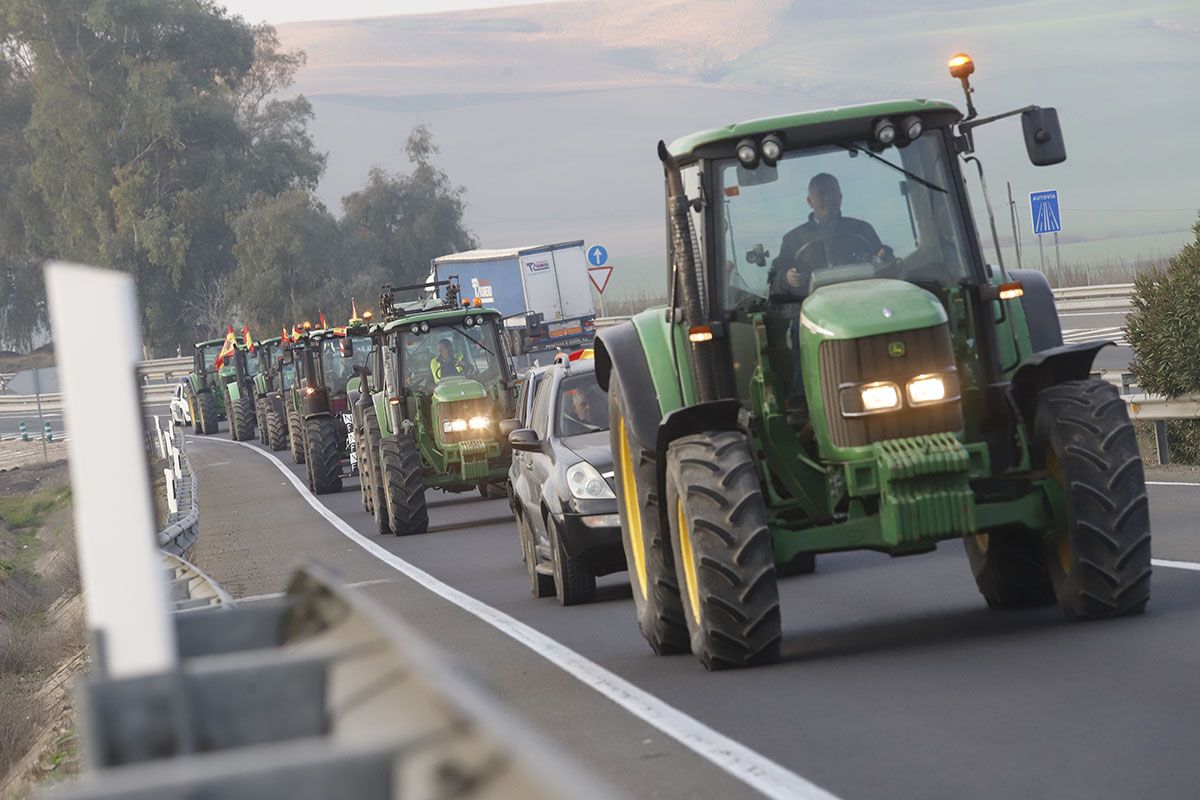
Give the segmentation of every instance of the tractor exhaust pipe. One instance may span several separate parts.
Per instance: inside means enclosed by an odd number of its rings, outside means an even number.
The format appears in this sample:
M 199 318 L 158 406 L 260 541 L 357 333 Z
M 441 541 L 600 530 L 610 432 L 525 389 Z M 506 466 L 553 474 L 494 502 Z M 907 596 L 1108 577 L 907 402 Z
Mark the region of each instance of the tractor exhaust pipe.
M 696 240 L 689 213 L 689 205 L 678 163 L 662 140 L 658 144 L 658 155 L 663 164 L 668 188 L 668 211 L 672 241 L 672 279 L 671 294 L 673 298 L 677 287 L 680 294 L 679 302 L 672 302 L 672 314 L 677 306 L 682 308 L 687 327 L 692 369 L 695 378 L 698 402 L 703 403 L 718 399 L 717 394 L 710 322 L 705 313 Z

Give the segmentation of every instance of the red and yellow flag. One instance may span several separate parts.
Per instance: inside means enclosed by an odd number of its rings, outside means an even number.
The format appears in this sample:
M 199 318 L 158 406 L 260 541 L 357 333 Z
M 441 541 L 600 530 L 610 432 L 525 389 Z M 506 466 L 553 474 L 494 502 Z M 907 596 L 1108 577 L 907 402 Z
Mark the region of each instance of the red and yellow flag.
M 236 335 L 232 326 L 233 325 L 229 325 L 227 335 L 220 351 L 214 363 L 216 369 L 222 368 L 226 358 L 233 355 L 236 350 Z
M 286 325 L 281 324 L 281 331 L 280 344 L 286 344 L 290 342 L 290 341 Z
M 352 306 L 351 319 L 353 320 L 358 319 L 358 313 L 356 307 L 356 303 L 354 298 L 352 298 Z
M 327 324 L 326 319 L 323 313 L 320 313 L 320 329 L 327 329 Z
M 251 354 L 254 354 L 255 350 L 255 346 L 252 337 L 248 328 L 248 324 L 244 324 L 242 331 L 243 340 L 244 346 L 246 346 Z

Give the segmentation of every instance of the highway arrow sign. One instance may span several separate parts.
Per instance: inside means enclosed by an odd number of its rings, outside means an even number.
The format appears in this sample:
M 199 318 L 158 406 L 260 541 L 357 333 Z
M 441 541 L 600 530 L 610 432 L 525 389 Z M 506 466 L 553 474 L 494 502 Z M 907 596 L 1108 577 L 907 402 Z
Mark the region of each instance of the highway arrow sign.
M 600 245 L 594 245 L 587 251 L 587 256 L 590 266 L 597 267 L 603 266 L 607 261 L 608 255 L 606 248 Z
M 602 295 L 614 269 L 612 266 L 601 266 L 599 267 L 592 267 L 588 269 L 589 277 L 593 285 L 600 294 Z

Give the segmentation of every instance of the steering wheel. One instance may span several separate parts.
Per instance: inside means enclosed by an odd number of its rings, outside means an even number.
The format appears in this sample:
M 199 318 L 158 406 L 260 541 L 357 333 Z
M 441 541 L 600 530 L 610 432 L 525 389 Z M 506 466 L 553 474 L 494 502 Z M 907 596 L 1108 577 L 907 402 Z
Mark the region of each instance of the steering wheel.
M 802 256 L 817 243 L 848 242 L 854 246 L 849 252 L 854 254 L 861 253 L 865 255 L 867 260 L 873 260 L 876 253 L 873 249 L 873 245 L 861 235 L 850 233 L 832 233 L 809 240 L 798 248 L 793 257 L 793 265 L 800 265 Z M 829 263 L 828 254 L 831 249 L 827 246 L 824 250 L 825 258 L 825 264 L 813 268 L 826 268 L 838 265 Z M 861 248 L 857 246 L 861 243 Z

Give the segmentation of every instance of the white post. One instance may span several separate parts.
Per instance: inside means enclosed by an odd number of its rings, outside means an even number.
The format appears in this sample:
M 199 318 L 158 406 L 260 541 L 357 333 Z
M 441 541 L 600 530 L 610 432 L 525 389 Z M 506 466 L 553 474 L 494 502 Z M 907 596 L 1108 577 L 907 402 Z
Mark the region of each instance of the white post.
M 76 539 L 89 628 L 101 646 L 104 669 L 109 677 L 122 678 L 171 670 L 176 664 L 174 631 L 167 613 L 167 586 L 155 540 L 156 529 L 147 464 L 141 446 L 143 423 L 136 368 L 141 348 L 135 284 L 128 274 L 53 261 L 45 271 L 50 316 L 61 383 L 64 417 L 70 431 L 69 457 Z M 104 403 L 95 402 L 97 387 L 104 387 Z M 101 341 L 96 331 L 106 332 Z
M 170 469 L 163 469 L 167 493 L 168 508 L 171 513 L 178 513 L 177 480 L 177 475 Z

